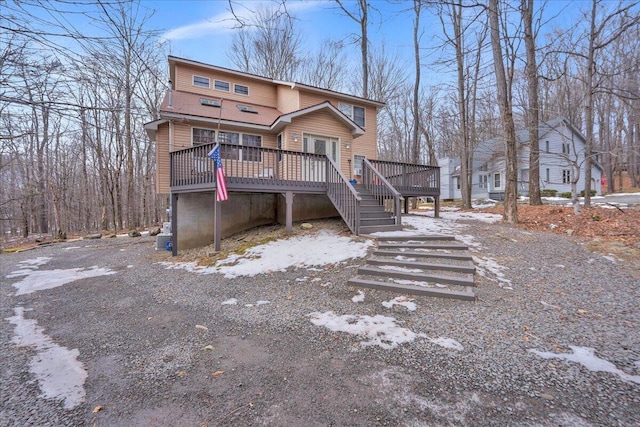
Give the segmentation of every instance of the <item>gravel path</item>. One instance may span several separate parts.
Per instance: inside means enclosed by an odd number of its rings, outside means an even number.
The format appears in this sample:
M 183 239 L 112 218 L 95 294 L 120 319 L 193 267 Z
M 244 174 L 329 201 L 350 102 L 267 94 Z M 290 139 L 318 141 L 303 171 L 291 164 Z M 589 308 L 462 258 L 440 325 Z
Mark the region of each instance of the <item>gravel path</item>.
M 387 309 L 381 305 L 397 295 L 366 289 L 363 303 L 351 301 L 358 291 L 343 285 L 363 260 L 357 259 L 319 269 L 298 269 L 233 279 L 168 269 L 157 262 L 169 259 L 167 253 L 154 251 L 152 238 L 119 238 L 65 243 L 16 254 L 0 254 L 0 426 L 373 426 L 377 425 L 432 426 L 640 426 L 640 270 L 637 265 L 587 251 L 584 240 L 548 233 L 531 233 L 504 225 L 469 221 L 458 232 L 474 242 L 473 254 L 485 274 L 476 274 L 479 298 L 475 303 L 415 297 L 416 311 L 397 305 Z M 77 359 L 88 373 L 81 403 L 45 397 L 32 372 L 42 346 L 16 345 L 15 308 L 23 306 L 25 323 L 32 318 L 55 345 L 78 350 Z M 390 349 L 362 344 L 366 338 L 313 324 L 311 313 L 357 314 L 351 324 L 378 315 L 395 318 L 405 335 L 420 334 L 413 340 Z M 15 284 L 24 278 L 6 276 L 38 257 L 52 258 L 37 268 L 43 271 L 98 267 L 111 270 L 113 274 L 85 278 L 55 288 L 17 295 Z M 532 351 L 553 353 L 573 360 L 567 360 Z M 487 271 L 492 262 L 506 268 Z M 235 297 L 237 304 L 221 304 Z

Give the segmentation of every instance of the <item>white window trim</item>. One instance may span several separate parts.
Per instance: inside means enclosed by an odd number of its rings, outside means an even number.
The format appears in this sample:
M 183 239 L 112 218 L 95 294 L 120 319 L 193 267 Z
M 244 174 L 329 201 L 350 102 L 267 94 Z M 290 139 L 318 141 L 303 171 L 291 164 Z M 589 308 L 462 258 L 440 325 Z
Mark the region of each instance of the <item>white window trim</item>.
M 338 109 L 360 127 L 365 128 L 366 126 L 366 108 L 361 106 L 342 102 L 338 102 Z M 363 117 L 364 123 L 361 125 L 355 122 L 355 108 L 359 108 L 363 110 Z M 346 111 L 348 108 L 348 114 Z
M 190 134 L 191 138 L 191 146 L 194 147 L 195 147 L 194 142 L 194 132 L 196 129 L 208 131 L 212 131 L 214 136 L 214 143 L 217 138 L 217 134 L 215 129 L 205 128 L 203 127 L 193 126 L 192 125 Z
M 233 83 L 233 93 L 238 95 L 245 96 L 249 96 L 250 94 L 250 90 L 249 86 L 240 84 Z M 247 93 L 246 94 L 237 92 L 236 89 L 239 86 L 241 86 L 246 88 L 247 89 Z
M 214 79 L 213 86 L 214 90 L 225 92 L 229 93 L 231 89 L 231 84 L 230 82 L 216 79 Z M 216 83 L 219 83 L 223 83 L 229 86 L 230 87 L 226 90 L 220 89 L 216 87 Z
M 192 86 L 197 87 L 206 88 L 210 88 L 211 86 L 211 79 L 208 77 L 196 75 L 193 75 L 192 78 Z M 196 78 L 206 79 L 208 83 L 207 86 L 201 85 L 195 83 Z

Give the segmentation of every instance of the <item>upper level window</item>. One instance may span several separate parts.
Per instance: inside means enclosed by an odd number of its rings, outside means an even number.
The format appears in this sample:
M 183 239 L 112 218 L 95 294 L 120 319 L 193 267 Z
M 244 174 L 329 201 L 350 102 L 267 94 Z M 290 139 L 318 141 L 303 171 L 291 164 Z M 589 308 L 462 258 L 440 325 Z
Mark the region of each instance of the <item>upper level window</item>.
M 550 153 L 550 145 L 548 140 L 546 141 L 545 142 L 545 151 L 546 153 Z
M 194 146 L 199 145 L 211 143 L 215 143 L 215 130 L 198 128 L 192 128 L 192 143 Z
M 210 86 L 210 82 L 209 78 L 200 76 L 193 75 L 193 85 L 196 86 L 200 87 L 209 88 Z
M 228 92 L 230 91 L 230 83 L 228 82 L 218 80 L 214 80 L 214 87 L 216 90 Z
M 339 110 L 345 114 L 345 115 L 351 119 L 359 126 L 365 128 L 365 110 L 363 107 L 355 106 L 351 104 L 339 103 L 338 106 Z
M 249 95 L 249 87 L 244 85 L 234 84 L 234 93 L 242 95 Z
M 562 146 L 562 153 L 565 154 L 570 154 L 570 147 L 569 143 L 563 143 Z

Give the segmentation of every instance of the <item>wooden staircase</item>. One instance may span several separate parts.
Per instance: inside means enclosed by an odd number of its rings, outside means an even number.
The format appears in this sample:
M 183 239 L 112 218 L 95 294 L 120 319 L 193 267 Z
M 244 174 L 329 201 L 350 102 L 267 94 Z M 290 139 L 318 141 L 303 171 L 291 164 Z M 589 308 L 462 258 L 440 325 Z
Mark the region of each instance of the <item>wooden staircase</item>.
M 368 234 L 385 231 L 397 231 L 402 229 L 402 224 L 396 224 L 396 221 L 393 217 L 391 212 L 386 211 L 383 205 L 361 184 L 356 184 L 353 186 L 362 200 L 360 205 L 359 234 Z
M 347 282 L 348 286 L 371 288 L 399 293 L 466 300 L 476 300 L 474 276 L 475 268 L 467 246 L 455 241 L 454 236 L 440 235 L 404 235 L 401 236 L 377 237 L 377 248 L 367 260 L 366 265 L 358 269 L 358 275 Z

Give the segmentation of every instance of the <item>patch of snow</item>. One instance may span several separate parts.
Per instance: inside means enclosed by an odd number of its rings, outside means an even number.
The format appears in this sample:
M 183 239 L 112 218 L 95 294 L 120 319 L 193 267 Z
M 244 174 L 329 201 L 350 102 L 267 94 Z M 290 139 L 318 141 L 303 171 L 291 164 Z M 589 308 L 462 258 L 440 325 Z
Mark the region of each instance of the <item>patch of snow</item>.
M 453 339 L 449 338 L 439 337 L 440 338 L 429 339 L 429 341 L 433 343 L 448 349 L 450 349 L 458 351 L 462 351 L 464 348 L 460 343 Z
M 353 296 L 352 301 L 355 303 L 363 302 L 365 298 L 365 294 L 362 290 L 358 290 L 358 295 Z
M 473 261 L 476 265 L 476 270 L 478 274 L 490 280 L 497 281 L 500 287 L 507 289 L 511 289 L 512 282 L 505 278 L 503 271 L 509 268 L 499 265 L 493 258 L 487 257 L 480 257 L 472 256 Z M 488 272 L 492 274 L 497 278 L 495 280 L 488 276 Z
M 393 308 L 394 305 L 398 305 L 406 307 L 408 311 L 415 311 L 417 307 L 414 302 L 412 302 L 416 300 L 412 298 L 408 298 L 404 296 L 399 296 L 389 301 L 382 301 L 382 305 L 387 308 Z
M 63 248 L 62 249 L 66 251 L 74 249 L 81 249 L 81 247 L 79 246 L 72 246 Z
M 82 279 L 115 274 L 116 272 L 107 268 L 100 268 L 95 265 L 87 269 L 83 268 L 44 270 L 19 270 L 11 273 L 8 277 L 26 276 L 20 281 L 12 285 L 17 289 L 16 295 L 30 294 L 37 291 L 55 288 Z
M 385 266 L 378 266 L 378 268 L 385 270 L 390 270 L 402 272 L 418 272 L 418 273 L 422 272 L 422 270 L 413 268 L 408 268 L 397 266 L 389 266 L 383 265 Z
M 183 269 L 194 272 L 205 274 L 221 273 L 226 278 L 232 278 L 240 276 L 250 276 L 277 271 L 284 271 L 290 267 L 303 268 L 315 267 L 330 264 L 336 264 L 354 258 L 360 258 L 366 256 L 369 248 L 374 243 L 370 240 L 362 241 L 339 235 L 338 233 L 323 230 L 314 235 L 299 236 L 284 240 L 279 240 L 248 249 L 242 256 L 233 254 L 225 259 L 219 261 L 212 267 L 199 266 L 195 263 L 179 263 L 165 262 L 159 263 L 167 268 Z
M 610 254 L 611 255 L 604 255 L 601 257 L 615 264 L 617 263 L 616 258 Z
M 239 301 L 235 298 L 231 298 L 227 300 L 222 302 L 221 305 L 236 305 L 238 302 Z
M 344 315 L 340 316 L 330 311 L 323 313 L 316 312 L 309 314 L 312 323 L 319 326 L 323 326 L 335 332 L 346 332 L 364 338 L 360 343 L 361 348 L 376 345 L 386 349 L 391 349 L 395 348 L 399 345 L 410 342 L 419 337 L 426 338 L 426 335 L 422 333 L 417 334 L 410 330 L 399 326 L 395 318 L 380 315 L 372 316 Z
M 430 288 L 434 287 L 433 285 L 428 282 L 411 280 L 399 279 L 390 278 L 389 282 L 390 281 L 398 284 L 405 285 L 422 286 L 420 287 Z
M 308 280 L 308 276 L 303 276 L 305 277 L 297 278 L 294 280 L 297 282 L 306 282 Z
M 561 268 L 565 268 L 565 265 L 561 264 L 555 264 L 554 267 Z
M 395 259 L 401 261 L 410 261 L 410 262 L 418 260 L 415 258 L 408 257 L 401 255 L 399 255 L 394 258 Z
M 64 400 L 64 409 L 73 409 L 84 401 L 86 393 L 83 387 L 88 375 L 83 364 L 78 361 L 79 349 L 70 350 L 53 342 L 50 337 L 43 333 L 44 329 L 37 325 L 37 321 L 33 319 L 24 319 L 24 307 L 16 307 L 14 310 L 15 316 L 4 319 L 15 325 L 15 334 L 12 340 L 18 347 L 29 347 L 36 350 L 37 354 L 33 356 L 29 365 L 29 371 L 35 376 L 42 395 L 45 399 Z
M 271 302 L 267 300 L 260 300 L 256 302 L 257 307 L 258 306 L 268 304 Z
M 546 359 L 554 358 L 563 359 L 572 362 L 580 363 L 587 369 L 594 372 L 608 372 L 619 376 L 624 381 L 640 384 L 640 375 L 631 375 L 617 368 L 613 363 L 595 356 L 595 350 L 589 347 L 569 346 L 573 353 L 560 353 L 544 352 L 532 349 L 528 351 Z

